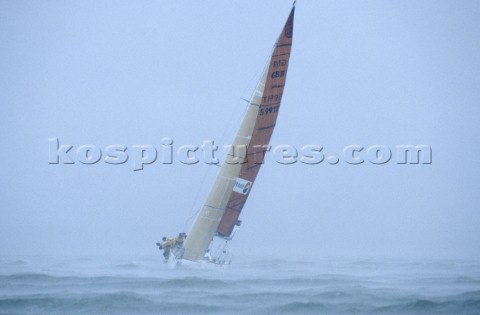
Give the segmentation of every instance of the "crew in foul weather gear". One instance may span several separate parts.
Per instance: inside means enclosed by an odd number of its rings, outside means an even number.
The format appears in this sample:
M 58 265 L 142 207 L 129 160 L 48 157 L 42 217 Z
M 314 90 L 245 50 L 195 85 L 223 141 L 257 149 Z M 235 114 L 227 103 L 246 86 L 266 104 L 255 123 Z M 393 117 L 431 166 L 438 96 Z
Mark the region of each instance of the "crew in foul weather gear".
M 172 248 L 178 250 L 182 249 L 183 244 L 187 236 L 185 232 L 180 232 L 177 238 L 171 238 L 163 237 L 162 239 L 162 243 L 159 242 L 155 244 L 159 247 L 160 250 L 164 249 L 163 250 L 163 255 L 166 262 L 169 258 L 169 256 Z

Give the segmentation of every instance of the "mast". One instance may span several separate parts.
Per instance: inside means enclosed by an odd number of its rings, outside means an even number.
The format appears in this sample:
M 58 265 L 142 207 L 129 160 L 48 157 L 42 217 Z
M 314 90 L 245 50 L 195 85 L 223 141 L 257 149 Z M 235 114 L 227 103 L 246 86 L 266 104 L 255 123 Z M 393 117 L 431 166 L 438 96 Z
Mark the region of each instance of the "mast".
M 286 80 L 288 66 L 292 43 L 294 16 L 295 5 L 293 7 L 286 23 L 276 43 L 271 59 L 264 91 L 261 101 L 258 115 L 250 143 L 248 147 L 247 154 L 248 158 L 246 163 L 242 165 L 240 172 L 239 177 L 249 182 L 253 185 L 264 160 L 264 156 L 272 135 L 277 119 Z M 230 235 L 247 200 L 248 194 L 234 191 L 230 197 L 224 214 L 217 230 L 218 234 L 225 236 Z
M 246 158 L 246 149 L 249 143 L 259 110 L 259 104 L 262 97 L 267 73 L 266 69 L 252 96 L 245 116 L 233 142 L 232 149 L 223 164 L 212 188 L 191 229 L 183 245 L 185 250 L 182 258 L 194 261 L 202 259 L 214 235 L 226 207 L 228 201 L 233 191 L 242 165 Z M 242 146 L 245 148 L 243 151 Z
M 275 48 L 269 62 L 250 100 L 247 112 L 234 139 L 231 152 L 223 164 L 212 188 L 193 225 L 183 246 L 185 250 L 182 258 L 193 261 L 201 260 L 206 252 L 211 241 L 216 233 L 222 236 L 229 236 L 235 225 L 257 175 L 264 157 L 264 146 L 268 145 L 276 122 L 285 83 L 292 41 L 294 6 L 286 23 L 276 43 Z

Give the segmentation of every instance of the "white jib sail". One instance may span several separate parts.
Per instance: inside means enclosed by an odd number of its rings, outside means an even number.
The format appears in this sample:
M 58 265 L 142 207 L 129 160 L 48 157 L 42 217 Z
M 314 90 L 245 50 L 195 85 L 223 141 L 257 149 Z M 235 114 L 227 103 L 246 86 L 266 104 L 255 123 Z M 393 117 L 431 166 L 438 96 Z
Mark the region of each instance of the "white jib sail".
M 228 201 L 236 183 L 236 179 L 240 172 L 241 166 L 245 158 L 246 150 L 249 144 L 263 95 L 267 75 L 269 70 L 266 66 L 263 74 L 250 101 L 247 112 L 243 120 L 234 140 L 231 153 L 224 162 L 212 188 L 192 227 L 183 245 L 185 250 L 182 258 L 193 261 L 197 261 L 203 258 L 214 235 L 223 214 Z

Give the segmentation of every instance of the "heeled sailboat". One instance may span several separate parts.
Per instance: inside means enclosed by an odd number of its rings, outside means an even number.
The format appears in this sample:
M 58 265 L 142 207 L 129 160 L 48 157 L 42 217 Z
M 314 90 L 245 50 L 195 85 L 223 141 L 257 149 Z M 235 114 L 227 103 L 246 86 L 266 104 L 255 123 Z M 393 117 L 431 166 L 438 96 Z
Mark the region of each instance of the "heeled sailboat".
M 286 22 L 274 46 L 270 58 L 251 98 L 245 115 L 231 146 L 231 150 L 224 161 L 208 196 L 197 216 L 182 246 L 172 249 L 170 260 L 176 262 L 206 262 L 218 264 L 229 264 L 231 259 L 226 249 L 233 238 L 241 223 L 239 217 L 254 186 L 273 132 L 280 109 L 286 80 L 292 44 L 295 4 L 294 3 Z

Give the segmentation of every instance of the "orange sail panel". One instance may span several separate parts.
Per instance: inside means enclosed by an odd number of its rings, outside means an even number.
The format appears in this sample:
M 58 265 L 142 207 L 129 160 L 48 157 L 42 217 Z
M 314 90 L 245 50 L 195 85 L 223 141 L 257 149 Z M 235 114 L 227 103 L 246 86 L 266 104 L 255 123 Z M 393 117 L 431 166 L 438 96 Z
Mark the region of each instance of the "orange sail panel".
M 269 144 L 276 122 L 280 107 L 286 79 L 288 66 L 292 43 L 294 15 L 294 7 L 291 12 L 281 34 L 278 39 L 271 58 L 266 82 L 255 125 L 247 151 L 247 160 L 241 167 L 240 173 L 235 184 L 234 189 L 229 199 L 224 213 L 217 229 L 217 233 L 224 236 L 230 236 L 248 197 L 249 193 L 264 160 L 265 152 Z

